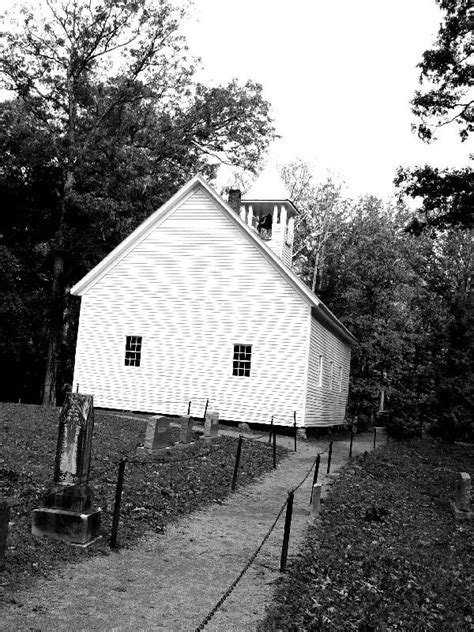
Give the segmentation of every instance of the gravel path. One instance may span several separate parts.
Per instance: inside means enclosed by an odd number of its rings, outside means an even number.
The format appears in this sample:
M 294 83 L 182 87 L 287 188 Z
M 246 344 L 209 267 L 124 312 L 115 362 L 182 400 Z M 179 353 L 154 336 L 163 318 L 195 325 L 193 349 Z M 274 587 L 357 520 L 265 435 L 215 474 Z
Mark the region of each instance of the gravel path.
M 215 504 L 191 515 L 168 528 L 164 535 L 146 537 L 138 546 L 66 568 L 55 580 L 41 580 L 32 589 L 16 594 L 16 602 L 0 612 L 0 630 L 23 630 L 49 632 L 104 630 L 160 630 L 184 632 L 195 630 L 239 574 L 270 528 L 287 497 L 288 491 L 296 487 L 308 472 L 317 454 L 327 448 L 328 442 L 299 441 L 297 451 L 282 462 L 277 469 L 255 483 L 232 494 L 224 504 Z M 255 631 L 258 622 L 264 617 L 265 606 L 271 601 L 275 581 L 280 577 L 279 568 L 284 520 L 284 512 L 255 561 L 231 594 L 204 629 L 210 632 Z M 312 478 L 311 474 L 295 495 L 288 563 L 298 550 L 310 519 L 309 501 Z M 334 442 L 331 475 L 348 461 L 349 439 Z M 372 449 L 372 435 L 356 435 L 353 455 Z M 321 459 L 319 482 L 323 482 L 323 497 L 332 478 L 326 476 L 327 453 Z M 278 442 L 293 447 L 292 439 L 278 436 Z

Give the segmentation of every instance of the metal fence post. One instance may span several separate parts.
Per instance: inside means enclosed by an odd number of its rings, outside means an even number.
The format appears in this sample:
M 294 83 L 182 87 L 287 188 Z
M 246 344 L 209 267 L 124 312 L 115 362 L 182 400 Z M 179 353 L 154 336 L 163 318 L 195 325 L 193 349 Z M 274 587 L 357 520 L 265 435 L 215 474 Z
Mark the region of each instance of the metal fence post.
M 351 425 L 350 441 L 349 454 L 349 458 L 353 457 L 352 456 L 352 452 L 353 444 L 354 434 L 352 426 Z
M 286 570 L 290 532 L 291 528 L 292 514 L 294 495 L 294 491 L 293 490 L 289 492 L 288 497 L 286 513 L 284 531 L 284 535 L 281 555 L 280 568 L 280 572 L 285 572 Z
M 271 443 L 272 439 L 272 435 L 274 428 L 273 429 L 274 421 L 274 417 L 272 414 L 271 421 L 271 425 L 269 437 L 269 443 Z
M 273 469 L 276 469 L 277 465 L 276 464 L 276 433 L 277 432 L 273 431 Z
M 319 472 L 320 464 L 320 454 L 318 453 L 315 464 L 315 468 L 314 472 L 312 485 L 311 490 L 310 505 L 312 502 L 313 494 L 313 490 L 315 485 L 317 482 Z
M 110 548 L 117 548 L 117 538 L 120 515 L 120 511 L 124 478 L 127 459 L 123 457 L 119 463 L 116 489 L 112 524 L 112 528 L 110 542 Z
M 329 448 L 328 456 L 327 469 L 327 474 L 331 473 L 330 472 L 330 470 L 332 455 L 333 445 L 333 441 L 330 441 Z
M 236 485 L 239 466 L 241 453 L 242 442 L 243 438 L 240 434 L 237 450 L 235 463 L 231 488 L 232 491 L 235 491 Z
M 208 409 L 209 399 L 207 399 L 206 402 L 204 412 L 203 418 L 203 422 L 205 423 L 207 411 Z
M 188 408 L 187 415 L 190 415 L 191 407 L 191 405 L 192 401 L 190 400 L 188 404 Z
M 373 447 L 375 450 L 376 446 L 376 436 L 377 432 L 376 431 L 376 427 L 373 428 L 374 432 Z
M 296 417 L 296 411 L 294 411 L 294 450 L 296 453 L 297 449 L 297 436 Z

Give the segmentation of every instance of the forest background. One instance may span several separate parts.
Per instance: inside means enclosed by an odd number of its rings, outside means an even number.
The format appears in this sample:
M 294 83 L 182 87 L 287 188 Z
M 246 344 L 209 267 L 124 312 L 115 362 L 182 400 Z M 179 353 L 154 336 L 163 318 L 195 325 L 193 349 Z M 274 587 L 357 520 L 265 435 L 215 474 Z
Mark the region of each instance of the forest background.
M 261 86 L 251 82 L 208 87 L 195 79 L 198 60 L 191 58 L 179 28 L 185 12 L 168 0 L 99 0 L 90 3 L 44 0 L 43 10 L 16 12 L 1 34 L 0 71 L 2 86 L 14 91 L 15 97 L 0 104 L 0 192 L 3 203 L 0 234 L 0 400 L 59 404 L 72 378 L 79 301 L 68 289 L 196 172 L 214 180 L 219 160 L 257 173 L 276 132 Z M 381 390 L 386 391 L 394 430 L 407 435 L 425 426 L 448 439 L 473 439 L 474 378 L 472 169 L 400 168 L 395 176 L 399 200 L 387 202 L 372 196 L 348 199 L 339 180 L 315 181 L 310 165 L 296 160 L 280 167 L 291 196 L 301 213 L 296 228 L 294 265 L 297 272 L 359 340 L 353 351 L 348 415 L 367 421 L 378 411 Z M 435 141 L 436 129 L 445 125 L 457 126 L 462 143 L 473 131 L 474 107 L 468 93 L 473 82 L 472 49 L 473 11 L 470 0 L 439 0 L 444 16 L 436 42 L 420 61 L 420 88 L 412 101 L 417 133 L 428 142 Z M 422 199 L 419 211 L 414 216 L 405 203 L 408 197 Z

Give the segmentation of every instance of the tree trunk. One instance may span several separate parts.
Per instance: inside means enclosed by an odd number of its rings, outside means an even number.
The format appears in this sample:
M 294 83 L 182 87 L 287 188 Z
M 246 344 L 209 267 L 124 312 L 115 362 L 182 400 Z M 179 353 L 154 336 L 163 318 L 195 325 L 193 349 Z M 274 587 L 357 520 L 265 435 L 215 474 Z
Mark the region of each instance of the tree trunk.
M 42 405 L 56 406 L 58 368 L 62 337 L 65 290 L 64 273 L 64 237 L 67 203 L 73 189 L 74 179 L 72 171 L 68 170 L 65 176 L 65 180 L 59 225 L 55 240 L 55 256 L 53 270 L 48 349 L 43 389 Z
M 56 406 L 58 364 L 63 324 L 64 288 L 64 259 L 62 253 L 57 253 L 54 262 L 50 320 L 48 349 L 43 390 L 42 405 Z

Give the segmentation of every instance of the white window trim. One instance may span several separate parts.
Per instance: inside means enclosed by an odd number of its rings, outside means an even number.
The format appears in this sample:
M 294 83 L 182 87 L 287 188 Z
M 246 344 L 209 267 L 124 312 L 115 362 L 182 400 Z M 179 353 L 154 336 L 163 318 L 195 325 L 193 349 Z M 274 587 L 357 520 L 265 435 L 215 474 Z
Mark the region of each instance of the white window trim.
M 318 376 L 318 386 L 322 388 L 323 382 L 323 374 L 324 360 L 323 355 L 319 355 L 318 368 L 319 373 Z

